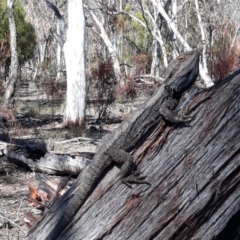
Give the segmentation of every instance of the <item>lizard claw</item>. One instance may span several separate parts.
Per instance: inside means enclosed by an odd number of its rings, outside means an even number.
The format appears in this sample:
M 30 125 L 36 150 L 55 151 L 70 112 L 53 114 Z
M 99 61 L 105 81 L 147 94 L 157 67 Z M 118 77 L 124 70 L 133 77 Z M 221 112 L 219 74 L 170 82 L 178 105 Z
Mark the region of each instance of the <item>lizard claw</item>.
M 140 176 L 140 174 L 141 173 L 138 172 L 134 173 L 134 174 L 127 177 L 125 177 L 121 179 L 123 183 L 127 185 L 128 187 L 132 188 L 132 185 L 130 185 L 134 183 L 139 184 L 144 184 L 151 185 L 151 183 L 148 183 L 150 182 L 143 180 L 147 177 L 145 176 Z
M 187 123 L 193 120 L 194 117 L 192 116 L 183 115 L 180 121 L 180 122 L 185 123 Z

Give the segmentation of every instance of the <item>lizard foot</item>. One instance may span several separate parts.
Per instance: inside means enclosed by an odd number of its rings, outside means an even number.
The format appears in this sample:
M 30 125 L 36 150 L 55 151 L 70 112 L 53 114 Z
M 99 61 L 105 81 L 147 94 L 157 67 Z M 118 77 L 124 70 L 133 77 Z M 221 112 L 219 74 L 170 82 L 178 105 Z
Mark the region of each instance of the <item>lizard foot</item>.
M 138 184 L 144 184 L 151 185 L 151 183 L 148 183 L 150 182 L 143 180 L 147 177 L 145 176 L 141 176 L 139 172 L 135 172 L 135 173 L 129 176 L 121 178 L 122 182 L 128 186 L 128 187 L 132 188 L 132 185 L 130 185 L 135 183 Z
M 192 116 L 184 116 L 183 121 L 185 123 L 191 122 L 190 121 L 194 118 Z
M 187 123 L 193 120 L 194 117 L 192 116 L 182 115 L 184 116 L 180 116 L 180 118 L 178 120 L 179 123 Z

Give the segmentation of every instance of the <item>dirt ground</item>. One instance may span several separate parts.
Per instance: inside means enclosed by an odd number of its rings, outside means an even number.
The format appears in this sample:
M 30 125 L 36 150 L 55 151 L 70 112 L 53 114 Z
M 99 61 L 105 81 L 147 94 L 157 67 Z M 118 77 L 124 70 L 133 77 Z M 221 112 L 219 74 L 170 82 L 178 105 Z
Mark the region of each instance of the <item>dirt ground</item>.
M 28 239 L 27 234 L 30 228 L 28 227 L 35 221 L 28 216 L 33 214 L 36 218 L 40 218 L 42 213 L 33 203 L 28 201 L 28 197 L 30 197 L 29 184 L 33 185 L 34 187 L 38 188 L 38 183 L 35 177 L 35 173 L 24 168 L 13 164 L 6 161 L 6 157 L 1 151 L 1 143 L 6 142 L 25 146 L 28 145 L 40 147 L 51 153 L 66 154 L 73 156 L 84 156 L 91 159 L 95 151 L 96 147 L 103 135 L 117 127 L 121 121 L 128 117 L 134 109 L 144 102 L 148 96 L 142 95 L 136 99 L 127 103 L 116 103 L 109 108 L 108 120 L 96 123 L 96 109 L 94 105 L 89 105 L 86 110 L 87 122 L 86 126 L 82 128 L 62 128 L 62 116 L 55 112 L 55 114 L 37 114 L 29 110 L 33 105 L 36 110 L 36 103 L 31 101 L 38 99 L 43 100 L 39 96 L 29 99 L 29 96 L 33 96 L 35 93 L 21 87 L 18 102 L 15 102 L 15 107 L 18 110 L 16 114 L 18 125 L 10 124 L 7 128 L 2 116 L 6 115 L 0 110 L 0 203 L 0 240 L 23 240 Z M 55 177 L 54 180 L 60 182 L 61 177 Z M 41 109 L 38 104 L 37 111 Z M 46 104 L 42 106 L 46 109 Z M 84 139 L 79 139 L 80 136 Z
M 34 211 L 35 209 L 26 199 L 27 196 L 29 196 L 28 184 L 31 183 L 36 184 L 34 173 L 26 171 L 25 169 L 17 167 L 18 166 L 8 163 L 2 162 L 0 165 L 0 239 L 4 240 L 17 239 L 23 240 L 28 238 L 25 237 L 28 231 L 27 225 L 25 221 L 25 213 Z
M 44 149 L 49 152 L 60 154 L 68 154 L 72 156 L 84 156 L 91 159 L 95 151 L 96 147 L 103 135 L 111 131 L 118 126 L 122 119 L 126 118 L 132 110 L 130 107 L 125 110 L 117 109 L 112 109 L 115 113 L 115 117 L 111 118 L 111 121 L 99 124 L 96 124 L 95 120 L 88 117 L 87 125 L 83 128 L 62 128 L 62 116 L 53 116 L 45 115 L 40 117 L 24 116 L 18 116 L 18 121 L 19 125 L 7 127 L 0 124 L 0 143 L 4 144 L 6 142 L 12 144 L 37 146 Z M 42 213 L 33 203 L 28 200 L 30 196 L 29 183 L 38 189 L 38 182 L 35 178 L 35 173 L 21 167 L 8 162 L 5 156 L 0 156 L 0 239 L 15 240 L 23 240 L 27 239 L 27 234 L 32 224 L 35 220 L 29 219 L 29 215 L 33 215 L 39 219 Z M 55 177 L 54 180 L 60 182 L 61 177 Z
M 70 129 L 61 127 L 61 117 L 53 118 L 44 116 L 41 119 L 37 118 L 24 118 L 18 120 L 22 121 L 21 128 L 11 129 L 9 134 L 10 138 L 6 135 L 6 142 L 23 145 L 31 145 L 35 144 L 45 148 L 49 152 L 61 154 L 68 154 L 76 156 L 87 156 L 89 159 L 94 154 L 97 144 L 102 136 L 107 132 L 104 128 L 111 130 L 118 125 L 112 123 L 110 127 L 107 123 L 102 127 L 89 125 L 84 128 Z M 22 240 L 27 239 L 26 235 L 30 228 L 28 227 L 35 221 L 28 217 L 33 214 L 35 217 L 40 218 L 42 211 L 38 210 L 34 204 L 27 199 L 30 197 L 29 184 L 33 185 L 34 187 L 38 188 L 38 183 L 35 177 L 35 173 L 21 167 L 8 162 L 5 155 L 0 158 L 0 239 L 14 240 L 18 239 Z M 55 177 L 54 180 L 59 182 L 62 177 Z M 79 136 L 83 136 L 85 140 L 78 139 Z M 4 134 L 2 134 L 0 138 L 4 139 Z

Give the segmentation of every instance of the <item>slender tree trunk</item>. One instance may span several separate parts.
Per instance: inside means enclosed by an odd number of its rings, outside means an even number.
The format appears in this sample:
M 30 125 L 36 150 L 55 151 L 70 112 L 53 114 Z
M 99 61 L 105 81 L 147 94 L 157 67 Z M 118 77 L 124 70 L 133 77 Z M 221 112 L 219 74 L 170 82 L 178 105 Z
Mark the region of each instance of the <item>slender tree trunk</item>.
M 115 76 L 120 85 L 123 85 L 124 83 L 124 82 L 121 77 L 120 65 L 119 61 L 116 47 L 114 47 L 113 43 L 112 43 L 107 34 L 102 23 L 93 12 L 94 11 L 90 11 L 90 13 L 93 19 L 99 28 L 100 32 L 99 34 L 104 42 L 111 56 L 111 60 L 112 59 Z
M 177 57 L 178 53 L 177 39 L 174 33 L 173 32 L 172 43 L 173 47 L 172 56 L 174 60 Z M 177 0 L 173 0 L 172 3 L 172 17 L 173 21 L 177 27 L 177 16 L 176 18 L 177 12 Z
M 182 36 L 177 29 L 176 25 L 170 18 L 167 14 L 165 10 L 162 5 L 161 1 L 159 0 L 151 0 L 153 1 L 153 5 L 158 9 L 158 11 L 163 17 L 167 22 L 169 27 L 172 31 L 176 38 L 183 46 L 185 50 L 190 50 L 192 49 L 187 42 Z M 210 87 L 214 84 L 213 83 L 211 79 L 208 75 L 206 71 L 204 69 L 201 62 L 200 67 L 200 75 L 203 80 L 204 80 L 206 87 Z
M 153 18 L 149 11 L 147 11 L 143 10 L 149 15 L 147 16 L 151 18 L 153 26 L 153 30 L 152 30 L 147 26 L 146 22 L 144 22 L 128 12 L 124 11 L 123 12 L 130 17 L 135 21 L 139 23 L 150 32 L 153 36 L 158 42 L 160 46 L 160 48 L 162 52 L 162 54 L 164 66 L 166 68 L 168 67 L 167 52 L 164 41 L 163 40 L 161 33 L 161 31 L 158 26 L 158 13 L 159 13 L 156 6 L 154 6 L 154 16 Z M 141 8 L 144 9 L 143 5 Z
M 158 48 L 158 43 L 156 39 L 153 39 L 152 50 L 152 59 L 151 68 L 150 75 L 154 76 L 159 77 L 159 69 L 157 72 L 157 67 L 159 64 L 160 63 L 159 60 L 157 52 Z
M 60 44 L 61 43 L 57 43 L 57 48 L 56 52 L 57 60 L 57 80 L 60 78 L 61 74 L 61 61 L 62 53 L 61 55 L 62 51 L 62 48 Z M 58 21 L 57 26 L 57 33 L 58 35 L 62 34 L 60 32 L 60 24 Z
M 195 0 L 196 11 L 197 13 L 198 21 L 201 33 L 202 49 L 202 65 L 200 66 L 200 70 L 205 77 L 206 80 L 210 87 L 211 85 L 211 80 L 208 74 L 207 62 L 206 51 L 206 38 L 203 24 L 199 9 L 199 5 L 198 0 Z
M 6 90 L 4 96 L 4 100 L 6 104 L 8 104 L 14 94 L 15 88 L 15 83 L 17 79 L 17 72 L 19 64 L 18 61 L 17 42 L 17 36 L 15 20 L 14 15 L 14 7 L 13 5 L 15 0 L 7 0 L 7 11 L 9 23 L 10 37 L 11 60 L 11 68 L 10 77 L 7 84 Z
M 68 0 L 68 22 L 67 39 L 64 45 L 64 50 L 66 63 L 67 77 L 67 89 L 66 104 L 64 120 L 64 125 L 81 125 L 84 123 L 85 109 L 86 101 L 85 103 L 86 91 L 85 61 L 84 55 L 85 25 L 85 19 L 83 11 L 83 5 L 82 0 Z
M 156 72 L 156 68 L 159 63 L 160 63 L 159 59 L 157 55 L 158 44 L 159 42 L 160 49 L 161 49 L 164 66 L 166 69 L 168 65 L 167 54 L 166 48 L 162 38 L 161 32 L 158 26 L 158 12 L 155 6 L 154 8 L 154 19 L 152 19 L 153 25 L 152 35 L 155 36 L 153 40 L 153 48 L 152 57 L 151 74 L 152 75 L 156 74 L 156 78 L 157 77 L 159 76 L 159 72 L 160 71 Z
M 178 31 L 176 26 L 175 24 L 170 18 L 167 14 L 163 7 L 161 2 L 159 1 L 161 0 L 153 0 L 153 4 L 157 7 L 158 11 L 163 17 L 167 22 L 170 29 L 171 29 L 178 40 L 184 47 L 184 49 L 188 51 L 192 49 L 191 48 L 189 45 L 184 39 Z

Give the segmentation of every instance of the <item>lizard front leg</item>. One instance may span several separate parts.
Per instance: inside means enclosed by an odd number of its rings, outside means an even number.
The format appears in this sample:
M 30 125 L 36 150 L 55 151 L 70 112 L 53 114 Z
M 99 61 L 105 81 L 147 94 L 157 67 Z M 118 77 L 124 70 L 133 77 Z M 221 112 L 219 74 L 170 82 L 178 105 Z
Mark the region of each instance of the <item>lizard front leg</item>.
M 121 163 L 122 164 L 120 172 L 120 177 L 121 181 L 127 185 L 127 186 L 132 187 L 131 184 L 132 183 L 142 184 L 146 184 L 150 185 L 151 184 L 143 179 L 147 178 L 145 176 L 141 176 L 139 172 L 137 171 L 134 172 L 135 168 L 135 165 L 133 161 L 133 157 L 129 153 L 122 149 L 117 147 L 112 147 L 108 149 L 107 153 L 112 159 L 114 161 L 117 163 Z
M 171 109 L 174 109 L 176 105 L 177 107 L 178 100 L 170 98 L 169 98 L 162 104 L 159 110 L 160 114 L 164 120 L 174 123 L 186 123 L 192 120 L 193 117 L 191 116 L 182 115 L 178 114 Z

